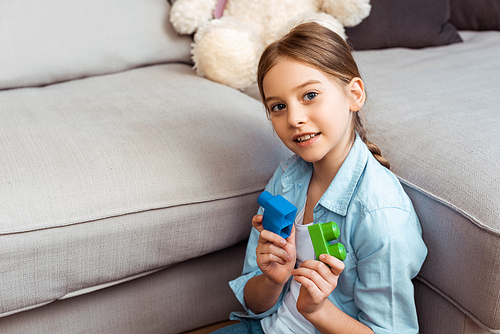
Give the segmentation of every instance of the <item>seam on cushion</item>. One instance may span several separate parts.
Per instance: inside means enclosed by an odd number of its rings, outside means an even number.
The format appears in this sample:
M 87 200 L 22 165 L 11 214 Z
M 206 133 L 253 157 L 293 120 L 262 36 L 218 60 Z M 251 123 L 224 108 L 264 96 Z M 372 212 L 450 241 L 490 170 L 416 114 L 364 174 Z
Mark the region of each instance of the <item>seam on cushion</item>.
M 428 191 L 404 179 L 399 176 L 397 176 L 401 183 L 427 196 L 428 197 L 433 199 L 451 209 L 452 209 L 466 218 L 475 224 L 479 228 L 490 233 L 496 237 L 500 237 L 500 231 L 492 228 L 482 223 L 476 218 L 470 214 L 458 207 L 440 197 L 439 197 Z
M 0 318 L 6 317 L 12 315 L 23 312 L 28 311 L 42 307 L 57 301 L 59 300 L 63 300 L 83 295 L 114 286 L 119 284 L 128 282 L 135 279 L 150 275 L 175 265 L 175 264 L 165 266 L 161 267 L 151 270 L 143 272 L 133 275 L 112 281 L 85 288 L 71 292 L 67 293 L 60 297 L 56 297 L 49 301 L 36 304 L 3 313 L 0 314 Z
M 104 214 L 99 217 L 89 218 L 78 220 L 78 219 L 62 223 L 60 222 L 54 223 L 50 226 L 41 226 L 32 228 L 18 229 L 13 229 L 4 231 L 0 231 L 0 236 L 22 233 L 27 233 L 37 231 L 71 226 L 74 225 L 89 223 L 105 219 L 124 216 L 146 212 L 150 211 L 163 210 L 188 205 L 192 205 L 227 200 L 234 198 L 252 195 L 263 191 L 265 187 L 258 187 L 260 188 L 233 193 L 224 197 L 194 201 L 190 202 L 185 201 L 176 203 L 166 206 L 152 206 L 148 208 L 136 208 L 124 213 L 112 213 Z
M 415 278 L 425 285 L 442 297 L 444 298 L 463 313 L 476 323 L 477 325 L 491 333 L 500 334 L 500 329 L 493 329 L 489 327 L 485 324 L 478 318 L 469 311 L 462 306 L 452 298 L 440 290 L 432 284 L 427 280 L 419 275 Z
M 55 301 L 56 300 L 51 300 L 51 301 L 39 303 L 34 305 L 32 305 L 18 309 L 2 313 L 0 313 L 0 319 L 4 317 L 5 317 L 16 314 L 22 312 L 28 311 L 30 310 L 39 308 L 47 305 Z
M 114 286 L 119 284 L 128 282 L 157 272 L 170 267 L 177 263 L 169 265 L 138 273 L 138 274 L 128 276 L 123 278 L 100 284 L 84 288 L 74 291 L 67 293 L 61 297 L 58 297 L 57 300 L 63 300 L 94 292 L 100 290 Z

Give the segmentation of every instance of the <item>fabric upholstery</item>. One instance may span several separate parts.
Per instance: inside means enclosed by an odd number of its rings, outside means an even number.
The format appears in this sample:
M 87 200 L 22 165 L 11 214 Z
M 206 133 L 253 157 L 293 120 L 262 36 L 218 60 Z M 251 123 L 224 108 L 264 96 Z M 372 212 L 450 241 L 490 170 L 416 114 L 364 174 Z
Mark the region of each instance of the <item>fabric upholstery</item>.
M 417 280 L 415 282 L 416 293 L 415 297 L 417 306 L 417 310 L 420 321 L 420 333 L 425 334 L 463 333 L 472 334 L 481 334 L 492 333 L 487 328 L 483 328 L 477 324 L 469 317 L 451 303 L 439 293 L 436 292 L 427 285 Z M 435 316 L 439 313 L 439 317 Z
M 356 57 L 368 91 L 368 103 L 365 109 L 372 141 L 379 145 L 383 154 L 392 163 L 392 169 L 400 178 L 412 200 L 422 223 L 424 239 L 430 251 L 418 279 L 454 304 L 482 328 L 500 331 L 500 190 L 499 176 L 500 172 L 500 146 L 493 143 L 500 126 L 500 121 L 497 115 L 500 96 L 493 89 L 500 86 L 500 77 L 492 75 L 485 80 L 484 74 L 500 66 L 500 58 L 490 56 L 500 53 L 500 32 L 479 33 L 463 32 L 464 43 L 440 48 L 429 48 L 424 52 L 407 49 L 397 49 L 357 52 Z
M 188 65 L 168 64 L 143 68 L 37 88 L 26 88 L 0 92 L 0 116 L 2 120 L 0 173 L 0 223 L 0 315 L 5 315 L 63 298 L 84 293 L 132 278 L 139 274 L 228 247 L 248 237 L 251 219 L 258 207 L 256 200 L 278 164 L 290 154 L 274 135 L 261 105 L 253 99 L 237 91 L 197 76 Z
M 461 30 L 500 30 L 500 1 L 496 0 L 450 0 L 451 8 L 451 13 L 450 22 Z
M 419 48 L 449 44 L 461 41 L 455 27 L 448 22 L 450 15 L 450 5 L 449 0 L 371 0 L 372 9 L 369 16 L 358 25 L 354 27 L 346 29 L 348 40 L 356 50 L 377 49 L 395 47 Z
M 168 21 L 170 5 L 167 1 L 147 0 L 91 0 L 83 1 L 49 0 L 42 1 L 24 0 L 7 0 L 0 3 L 0 89 L 42 85 L 94 75 L 110 73 L 145 65 L 167 62 L 190 62 L 190 37 L 177 35 Z
M 240 274 L 246 246 L 245 241 L 226 249 L 183 262 L 150 275 L 102 290 L 63 300 L 56 301 L 43 307 L 16 314 L 9 317 L 0 318 L 0 332 L 9 334 L 46 333 L 63 334 L 76 333 L 136 334 L 153 333 L 175 334 L 194 329 L 210 323 L 226 320 L 232 310 L 241 310 L 241 306 L 226 283 Z

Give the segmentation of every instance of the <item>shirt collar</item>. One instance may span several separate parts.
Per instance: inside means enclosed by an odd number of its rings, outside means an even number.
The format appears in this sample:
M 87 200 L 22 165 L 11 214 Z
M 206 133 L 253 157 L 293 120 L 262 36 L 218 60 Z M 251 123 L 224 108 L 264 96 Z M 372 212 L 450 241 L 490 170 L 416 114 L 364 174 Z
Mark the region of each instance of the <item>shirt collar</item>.
M 319 204 L 323 206 L 327 209 L 345 217 L 349 205 L 355 192 L 357 186 L 365 168 L 368 158 L 369 150 L 358 135 L 348 155 L 332 182 L 319 201 Z
M 332 182 L 318 202 L 323 207 L 342 216 L 346 215 L 348 207 L 367 162 L 369 152 L 366 146 L 357 134 L 356 139 L 348 155 Z M 310 181 L 310 175 L 306 182 L 304 176 L 311 173 L 313 168 L 312 164 L 305 161 L 296 154 L 280 164 L 284 171 L 282 178 L 282 184 L 285 191 L 298 184 L 302 184 Z

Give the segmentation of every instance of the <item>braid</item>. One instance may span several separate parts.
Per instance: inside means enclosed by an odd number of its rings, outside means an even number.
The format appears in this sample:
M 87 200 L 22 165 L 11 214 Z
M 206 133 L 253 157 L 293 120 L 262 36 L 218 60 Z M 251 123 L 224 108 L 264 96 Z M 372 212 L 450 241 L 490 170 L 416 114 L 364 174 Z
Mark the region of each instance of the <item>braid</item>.
M 362 115 L 360 115 L 361 111 L 357 111 L 359 112 L 355 112 L 354 121 L 354 128 L 362 140 L 366 145 L 372 154 L 379 163 L 388 169 L 390 169 L 390 165 L 389 161 L 385 159 L 382 155 L 381 151 L 377 145 L 369 141 L 367 137 L 367 131 L 365 127 L 363 122 Z

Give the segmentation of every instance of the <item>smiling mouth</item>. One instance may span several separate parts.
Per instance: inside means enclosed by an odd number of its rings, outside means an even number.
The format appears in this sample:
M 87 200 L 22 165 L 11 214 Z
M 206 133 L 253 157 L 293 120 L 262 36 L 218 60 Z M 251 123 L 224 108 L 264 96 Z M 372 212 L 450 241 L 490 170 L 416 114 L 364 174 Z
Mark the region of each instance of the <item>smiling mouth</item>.
M 321 133 L 317 133 L 315 134 L 309 134 L 302 136 L 299 137 L 294 140 L 294 141 L 299 143 L 304 142 L 310 140 L 310 139 L 315 137 Z

